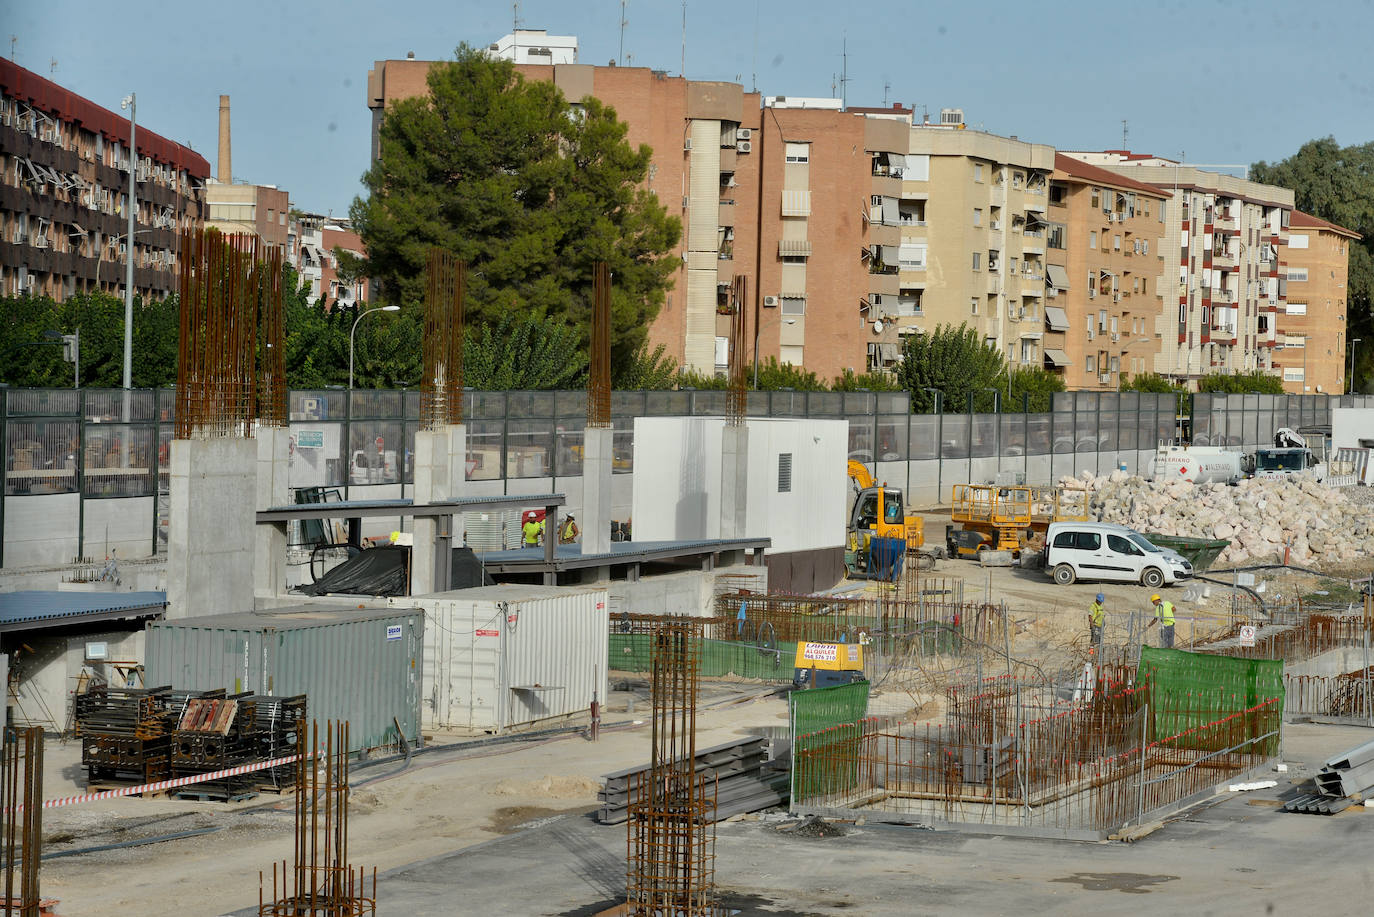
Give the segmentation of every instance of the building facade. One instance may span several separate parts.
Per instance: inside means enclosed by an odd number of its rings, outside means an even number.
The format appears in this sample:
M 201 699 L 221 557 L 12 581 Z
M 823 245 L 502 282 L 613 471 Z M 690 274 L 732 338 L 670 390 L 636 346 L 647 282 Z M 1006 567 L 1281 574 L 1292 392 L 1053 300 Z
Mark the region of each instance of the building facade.
M 1163 240 L 1170 192 L 1057 153 L 1049 194 L 1049 226 L 1044 343 L 1045 368 L 1062 376 L 1067 389 L 1117 388 L 1126 377 L 1154 372 L 1163 332 L 1166 261 Z
M 205 183 L 211 171 L 206 158 L 141 126 L 137 129 L 137 156 L 129 154 L 129 118 L 101 106 L 5 59 L 0 64 L 0 295 L 48 296 L 59 301 L 77 293 L 99 291 L 123 294 L 127 258 L 133 253 L 135 294 L 159 300 L 177 290 L 180 234 L 198 227 L 205 215 Z M 135 169 L 136 214 L 134 239 L 127 239 L 129 171 Z
M 310 298 L 330 309 L 337 307 L 350 308 L 368 300 L 369 287 L 367 278 L 340 278 L 339 259 L 334 250 L 339 249 L 360 258 L 364 256 L 364 247 L 360 238 L 345 221 L 319 214 L 295 213 L 288 222 L 287 258 L 297 272 L 301 283 L 309 286 Z
M 260 185 L 245 183 L 227 183 L 212 179 L 206 184 L 207 228 L 214 227 L 226 234 L 245 234 L 255 236 L 268 244 L 285 247 L 288 241 L 288 226 L 290 205 L 288 192 L 271 185 Z
M 1295 210 L 1290 217 L 1285 274 L 1287 292 L 1285 308 L 1277 313 L 1273 365 L 1287 392 L 1339 394 L 1348 389 L 1347 282 L 1350 243 L 1362 239 L 1359 233 Z
M 1286 311 L 1287 284 L 1285 259 L 1293 191 L 1150 156 L 1121 151 L 1097 152 L 1068 152 L 1068 156 L 1170 192 L 1174 198 L 1165 205 L 1164 259 L 1178 268 L 1164 273 L 1164 302 L 1176 308 L 1176 315 L 1165 314 L 1154 371 L 1182 382 L 1194 382 L 1203 375 L 1257 371 L 1276 373 L 1277 317 Z

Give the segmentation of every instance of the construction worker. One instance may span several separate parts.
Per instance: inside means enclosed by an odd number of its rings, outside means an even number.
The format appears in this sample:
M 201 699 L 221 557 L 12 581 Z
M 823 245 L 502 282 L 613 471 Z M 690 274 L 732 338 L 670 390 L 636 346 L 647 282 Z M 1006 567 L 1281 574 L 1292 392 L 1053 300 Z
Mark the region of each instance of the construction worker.
M 1101 647 L 1103 635 L 1103 626 L 1105 622 L 1105 608 L 1104 604 L 1105 598 L 1104 594 L 1098 593 L 1090 607 L 1089 615 L 1090 635 L 1090 654 L 1096 654 Z
M 1155 617 L 1146 628 L 1152 627 L 1156 624 L 1161 625 L 1161 648 L 1173 649 L 1175 620 L 1173 603 L 1162 599 L 1158 593 L 1151 596 L 1151 601 L 1155 609 Z
M 524 546 L 529 547 L 537 546 L 541 543 L 544 529 L 543 524 L 532 510 L 526 514 L 525 521 L 522 526 L 522 542 Z
M 574 515 L 569 513 L 560 529 L 559 536 L 559 544 L 572 544 L 580 534 L 580 528 L 576 525 Z

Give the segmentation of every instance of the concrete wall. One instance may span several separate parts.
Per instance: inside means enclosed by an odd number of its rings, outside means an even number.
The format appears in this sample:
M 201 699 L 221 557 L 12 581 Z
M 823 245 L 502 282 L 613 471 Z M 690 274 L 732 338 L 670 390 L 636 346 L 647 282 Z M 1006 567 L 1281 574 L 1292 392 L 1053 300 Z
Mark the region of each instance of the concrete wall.
M 257 445 L 252 439 L 225 438 L 201 440 L 174 440 L 171 447 L 167 618 L 243 612 L 253 608 L 254 584 L 254 546 Z
M 1360 446 L 1360 439 L 1374 439 L 1374 408 L 1332 408 L 1332 451 L 1343 447 L 1356 448 Z
M 82 548 L 83 555 L 98 560 L 113 553 L 120 558 L 146 557 L 151 553 L 154 533 L 153 526 L 156 497 L 149 496 L 114 499 L 85 500 L 84 509 L 84 541 Z M 8 566 L 9 559 L 7 550 L 5 559 Z
M 772 538 L 771 554 L 843 546 L 849 489 L 846 480 L 848 421 L 748 419 L 747 424 L 749 445 L 746 536 Z M 635 420 L 634 538 L 639 541 L 720 538 L 721 448 L 725 419 L 718 417 L 672 418 L 641 418 Z M 779 492 L 779 455 L 791 454 L 791 489 Z
M 88 642 L 105 642 L 108 646 L 108 661 L 143 662 L 144 632 L 140 629 L 131 631 L 101 631 L 72 636 L 53 636 L 17 635 L 7 642 L 6 653 L 10 659 L 11 674 L 15 680 L 9 699 L 13 722 L 18 725 L 37 725 L 54 732 L 65 730 L 71 714 L 72 698 L 83 669 L 108 681 L 117 679 L 109 663 L 85 662 L 85 647 Z
M 8 496 L 3 499 L 4 523 L 4 563 L 6 567 L 45 566 L 68 562 L 78 554 L 79 498 L 75 493 L 39 496 Z M 111 505 L 123 504 L 124 500 L 110 500 Z

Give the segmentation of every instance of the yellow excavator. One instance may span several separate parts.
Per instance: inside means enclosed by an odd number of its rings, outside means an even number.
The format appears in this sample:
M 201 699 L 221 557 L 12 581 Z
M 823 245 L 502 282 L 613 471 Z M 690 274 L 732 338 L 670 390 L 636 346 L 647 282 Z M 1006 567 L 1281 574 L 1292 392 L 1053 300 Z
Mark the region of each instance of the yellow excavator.
M 933 557 L 924 550 L 924 519 L 919 516 L 906 514 L 901 489 L 877 483 L 866 467 L 858 461 L 849 460 L 847 473 L 856 491 L 851 506 L 844 557 L 847 571 L 851 577 L 872 578 L 878 572 L 870 569 L 870 543 L 873 537 L 900 539 L 906 543 L 906 553 L 909 558 L 919 557 Z

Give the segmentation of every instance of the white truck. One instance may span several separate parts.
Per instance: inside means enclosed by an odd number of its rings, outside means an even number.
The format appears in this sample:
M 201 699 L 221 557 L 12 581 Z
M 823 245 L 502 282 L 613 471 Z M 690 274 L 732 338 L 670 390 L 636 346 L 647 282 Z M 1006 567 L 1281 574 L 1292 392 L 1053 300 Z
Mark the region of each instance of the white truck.
M 1176 445 L 1162 445 L 1158 448 L 1152 467 L 1152 479 L 1157 481 L 1168 480 L 1183 480 L 1195 483 L 1230 483 L 1240 480 L 1248 474 L 1251 466 L 1249 458 L 1245 453 L 1220 447 Z

